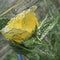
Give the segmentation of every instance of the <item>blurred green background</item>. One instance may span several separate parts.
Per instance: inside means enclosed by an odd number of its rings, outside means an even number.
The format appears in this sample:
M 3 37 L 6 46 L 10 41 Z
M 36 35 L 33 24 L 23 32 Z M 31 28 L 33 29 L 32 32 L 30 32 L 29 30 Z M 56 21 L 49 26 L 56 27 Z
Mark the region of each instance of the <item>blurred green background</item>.
M 0 16 L 0 29 L 2 29 L 12 17 L 17 16 L 15 15 L 30 7 L 34 5 L 37 5 L 38 7 L 36 13 L 36 14 L 38 18 L 38 20 L 44 21 L 43 20 L 47 14 L 49 14 L 48 19 L 48 20 L 53 17 L 55 18 L 56 17 L 55 14 L 56 16 L 55 12 L 58 11 L 60 15 L 60 0 L 25 0 L 23 3 L 14 9 L 13 9 L 8 13 L 3 16 Z M 27 56 L 31 58 L 28 58 L 31 60 L 31 59 L 33 55 L 33 60 L 60 60 L 60 19 L 58 22 L 54 27 L 46 36 L 41 42 L 42 45 L 39 46 L 39 45 L 36 47 L 41 49 L 39 53 L 41 54 L 39 55 L 38 55 L 34 53 L 31 55 L 29 55 Z M 8 43 L 5 38 L 1 35 L 1 32 L 0 34 L 0 57 L 1 59 L 0 60 L 18 60 L 18 59 L 16 54 L 8 44 Z M 18 1 L 16 0 L 0 0 L 0 14 L 12 6 Z M 24 59 L 24 60 L 28 60 L 28 59 Z M 42 30 L 44 28 L 43 26 Z M 49 53 L 49 55 L 47 54 Z M 48 21 L 47 22 L 48 24 Z M 48 53 L 47 52 L 48 50 Z

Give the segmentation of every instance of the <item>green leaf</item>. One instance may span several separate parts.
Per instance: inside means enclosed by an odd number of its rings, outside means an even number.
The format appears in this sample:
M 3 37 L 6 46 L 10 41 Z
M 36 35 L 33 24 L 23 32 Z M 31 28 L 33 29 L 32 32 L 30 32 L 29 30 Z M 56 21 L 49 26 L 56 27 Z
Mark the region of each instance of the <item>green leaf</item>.
M 0 18 L 0 31 L 4 26 L 5 28 L 5 26 L 9 20 L 10 19 L 4 18 Z
M 48 32 L 52 30 L 55 25 L 56 25 L 60 18 L 60 17 L 59 13 L 58 15 L 49 20 L 48 19 L 48 23 L 46 19 L 46 24 L 44 21 L 42 21 L 43 25 L 40 27 L 38 31 L 40 31 L 42 33 L 36 37 L 40 38 L 37 40 L 41 41 L 48 33 Z M 44 22 L 44 23 L 43 24 L 43 22 Z

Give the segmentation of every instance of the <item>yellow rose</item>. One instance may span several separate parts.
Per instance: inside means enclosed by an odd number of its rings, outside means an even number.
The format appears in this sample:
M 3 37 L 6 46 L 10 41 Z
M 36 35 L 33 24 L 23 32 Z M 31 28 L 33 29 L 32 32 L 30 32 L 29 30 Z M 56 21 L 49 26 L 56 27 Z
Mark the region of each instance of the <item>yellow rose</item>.
M 30 37 L 34 34 L 35 30 L 35 29 L 38 25 L 38 20 L 34 12 L 36 10 L 36 6 L 32 6 L 34 7 L 29 8 L 31 9 L 25 10 L 21 13 L 17 15 L 15 16 L 17 17 L 12 18 L 8 23 L 2 30 L 2 34 L 7 38 L 11 40 L 13 40 L 17 42 L 22 42 Z

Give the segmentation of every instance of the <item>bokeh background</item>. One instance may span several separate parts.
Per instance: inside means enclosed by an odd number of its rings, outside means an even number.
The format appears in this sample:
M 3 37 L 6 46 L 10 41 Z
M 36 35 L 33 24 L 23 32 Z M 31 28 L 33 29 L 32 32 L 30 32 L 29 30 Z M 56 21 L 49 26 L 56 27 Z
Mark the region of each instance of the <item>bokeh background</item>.
M 57 10 L 58 11 L 60 12 L 60 0 L 24 0 L 24 2 L 10 11 L 6 14 L 0 17 L 0 29 L 2 29 L 7 23 L 10 19 L 18 14 L 24 10 L 25 10 L 34 5 L 37 5 L 38 8 L 37 8 L 36 12 L 35 12 L 38 19 L 39 20 L 41 20 L 42 21 L 45 17 L 47 14 L 48 12 L 50 16 L 53 16 L 55 14 L 51 15 L 51 13 L 53 13 Z M 5 38 L 1 35 L 1 32 L 0 34 L 0 60 L 18 60 L 18 59 L 15 52 L 13 51 L 12 46 L 11 48 Z M 52 44 L 50 45 L 54 45 L 56 42 L 56 46 L 57 47 L 53 48 L 57 50 L 56 55 L 57 55 L 57 59 L 54 60 L 60 60 L 60 20 L 57 25 L 52 29 L 52 32 L 51 30 L 47 36 L 46 38 L 45 36 L 45 40 L 49 42 L 50 41 L 52 41 Z M 19 0 L 0 0 L 0 14 L 5 11 L 9 8 L 16 4 L 16 2 Z M 41 60 L 46 60 L 46 58 L 43 54 L 41 57 Z M 23 56 L 24 60 L 29 60 L 24 56 Z M 50 10 L 50 9 L 54 12 L 49 12 L 48 10 Z M 51 60 L 49 57 L 47 60 Z M 56 10 L 55 9 L 56 7 Z

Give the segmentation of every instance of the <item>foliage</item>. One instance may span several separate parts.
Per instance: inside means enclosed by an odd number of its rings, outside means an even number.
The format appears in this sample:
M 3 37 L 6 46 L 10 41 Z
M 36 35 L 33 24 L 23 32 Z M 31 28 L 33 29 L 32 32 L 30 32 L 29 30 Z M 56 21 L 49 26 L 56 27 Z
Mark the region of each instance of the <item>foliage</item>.
M 5 28 L 5 26 L 9 20 L 8 18 L 0 18 L 0 31 L 4 26 Z
M 11 50 L 10 49 L 7 53 L 7 54 L 4 60 L 17 60 L 18 59 L 15 53 L 13 52 L 14 53 L 13 55 Z

